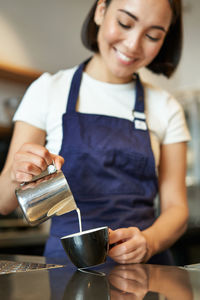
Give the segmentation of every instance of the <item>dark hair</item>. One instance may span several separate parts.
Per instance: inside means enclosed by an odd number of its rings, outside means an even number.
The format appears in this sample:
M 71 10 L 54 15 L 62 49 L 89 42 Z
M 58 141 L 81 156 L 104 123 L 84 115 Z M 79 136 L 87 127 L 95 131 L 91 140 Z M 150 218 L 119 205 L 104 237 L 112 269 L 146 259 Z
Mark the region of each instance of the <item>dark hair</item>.
M 181 0 L 168 0 L 172 10 L 173 14 L 172 22 L 163 44 L 158 54 L 155 58 L 147 67 L 149 69 L 153 72 L 158 74 L 162 74 L 169 78 L 173 74 L 177 67 L 181 57 L 182 49 L 183 34 L 182 27 L 182 7 Z M 85 20 L 82 27 L 81 36 L 82 41 L 84 46 L 88 49 L 94 52 L 99 52 L 97 41 L 97 36 L 99 28 L 94 21 L 94 16 L 96 9 L 98 1 L 95 2 Z M 105 0 L 106 7 L 108 7 L 112 0 Z

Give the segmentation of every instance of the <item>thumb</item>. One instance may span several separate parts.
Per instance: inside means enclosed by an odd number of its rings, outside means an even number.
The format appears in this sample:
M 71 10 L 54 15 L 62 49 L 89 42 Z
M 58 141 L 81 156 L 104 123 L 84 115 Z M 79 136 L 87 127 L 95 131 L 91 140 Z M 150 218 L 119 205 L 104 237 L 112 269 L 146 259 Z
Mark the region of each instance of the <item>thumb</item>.
M 64 158 L 61 156 L 53 154 L 51 154 L 53 160 L 56 168 L 58 170 L 60 170 L 62 166 L 64 163 Z

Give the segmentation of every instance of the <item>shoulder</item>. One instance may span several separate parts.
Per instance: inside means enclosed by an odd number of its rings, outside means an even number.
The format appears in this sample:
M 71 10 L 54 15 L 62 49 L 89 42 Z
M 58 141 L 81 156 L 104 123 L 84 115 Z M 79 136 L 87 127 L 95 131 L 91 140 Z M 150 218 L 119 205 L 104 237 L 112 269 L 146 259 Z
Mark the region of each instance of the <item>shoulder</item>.
M 46 102 L 50 103 L 52 99 L 56 98 L 53 96 L 57 95 L 56 99 L 57 98 L 66 94 L 68 91 L 72 77 L 77 67 L 72 68 L 64 70 L 61 70 L 54 74 L 51 74 L 47 72 L 44 73 L 30 85 L 26 91 L 22 102 L 32 102 L 36 103 L 39 101 Z
M 145 103 L 146 109 L 148 114 L 155 116 L 156 114 L 156 118 L 160 118 L 162 122 L 166 122 L 168 123 L 171 117 L 175 114 L 179 113 L 183 114 L 183 110 L 182 106 L 178 100 L 171 94 L 167 91 L 163 89 L 156 86 L 153 86 L 148 83 L 144 83 L 145 91 L 145 97 L 146 101 Z
M 52 74 L 48 72 L 43 73 L 39 78 L 32 83 L 31 87 L 36 87 L 34 88 L 41 87 L 50 87 L 48 88 L 54 87 L 58 85 L 58 86 L 64 82 L 66 83 L 66 84 L 70 82 L 75 71 L 77 67 L 76 65 L 75 67 L 68 69 L 64 70 L 60 70 L 54 74 Z
M 150 84 L 144 82 L 145 92 L 145 107 L 149 128 L 158 138 L 162 143 L 169 143 L 186 140 L 189 140 L 189 135 L 185 120 L 184 111 L 182 106 L 178 100 L 172 95 L 168 92 L 158 87 L 150 85 Z
M 67 94 L 70 86 L 70 82 L 76 67 L 69 69 L 60 71 L 54 74 L 47 73 L 47 72 L 43 74 L 29 86 L 16 112 L 13 121 L 21 120 L 30 123 L 42 129 L 46 127 L 46 120 L 53 115 L 60 115 L 65 109 L 67 98 Z

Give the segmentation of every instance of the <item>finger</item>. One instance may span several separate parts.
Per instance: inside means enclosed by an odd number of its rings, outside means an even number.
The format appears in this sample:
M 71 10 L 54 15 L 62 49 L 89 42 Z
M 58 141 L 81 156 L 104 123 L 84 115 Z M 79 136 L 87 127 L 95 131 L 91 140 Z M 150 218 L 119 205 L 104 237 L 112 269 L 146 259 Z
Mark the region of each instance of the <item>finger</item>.
M 136 279 L 132 280 L 128 278 L 129 279 L 123 279 L 122 277 L 116 276 L 111 275 L 110 277 L 109 275 L 109 281 L 112 285 L 116 287 L 120 290 L 129 293 L 133 293 L 137 295 L 142 295 L 140 294 L 146 293 L 147 283 L 143 281 L 141 282 L 140 282 Z
M 126 272 L 126 271 L 131 273 L 132 272 L 138 271 L 144 273 L 148 273 L 148 269 L 146 265 L 144 264 L 134 264 L 130 265 L 118 265 L 114 267 L 111 271 L 111 273 L 116 274 L 118 274 L 118 272 Z
M 15 177 L 14 180 L 20 183 L 24 182 L 28 182 L 32 180 L 33 176 L 30 174 L 29 174 L 22 172 L 17 172 L 14 177 Z
M 130 253 L 140 247 L 145 249 L 145 251 L 147 247 L 147 243 L 145 238 L 141 233 L 139 229 L 135 228 L 123 232 L 129 233 L 127 235 L 123 235 L 126 237 L 129 236 L 129 240 L 128 238 L 125 242 L 119 244 L 119 241 L 117 245 L 110 249 L 110 255 L 119 256 L 121 255 Z
M 144 243 L 145 245 L 145 240 L 143 236 L 139 236 L 138 238 L 133 237 L 128 240 L 125 242 L 118 244 L 110 249 L 110 254 L 116 256 L 122 256 L 120 255 L 131 253 L 131 252 L 136 250 L 139 247 L 143 246 Z
M 148 274 L 146 268 L 145 270 L 144 265 L 140 264 L 133 264 L 129 265 L 120 265 L 121 268 L 117 268 L 111 271 L 110 275 L 112 275 L 120 277 L 126 279 L 141 281 L 148 278 Z
M 64 158 L 62 156 L 56 155 L 51 153 L 52 160 L 54 161 L 55 166 L 57 170 L 60 170 L 62 166 L 64 163 Z
M 112 244 L 117 243 L 124 240 L 129 239 L 134 235 L 138 233 L 139 229 L 135 227 L 130 227 L 128 228 L 121 228 L 113 231 L 110 236 L 110 243 Z
M 136 298 L 134 298 L 134 296 L 130 294 L 126 294 L 122 291 L 113 289 L 111 289 L 110 294 L 110 299 L 115 300 L 136 300 Z
M 114 246 L 110 248 L 109 254 L 112 256 L 116 256 L 114 257 L 120 256 L 124 254 L 127 254 L 133 251 L 137 248 L 137 245 L 133 243 L 132 239 L 130 242 L 131 243 L 126 242 L 115 245 Z
M 45 161 L 47 166 L 51 164 L 52 164 L 53 160 L 52 162 L 52 157 L 49 151 L 43 146 L 36 144 L 31 144 L 27 143 L 23 145 L 22 150 L 24 152 L 26 152 L 31 153 L 43 158 Z
M 113 248 L 108 252 L 110 253 L 108 253 L 110 257 L 115 258 L 113 259 L 124 260 L 126 257 L 126 261 L 127 260 L 135 255 L 134 253 L 136 253 L 136 254 L 141 252 L 145 253 L 145 251 L 143 247 L 144 246 L 139 246 L 136 248 L 132 249 L 132 251 L 126 252 L 127 251 L 121 252 L 120 250 L 120 255 L 119 253 L 118 255 L 119 251 L 114 252 L 113 249 Z M 117 245 L 116 247 L 118 247 Z
M 135 293 L 127 293 L 123 291 L 111 289 L 110 294 L 111 294 L 111 298 L 109 299 L 116 300 L 142 300 L 143 298 L 140 299 L 136 298 L 137 297 L 133 294 Z
M 41 173 L 41 169 L 34 165 L 26 162 L 20 162 L 22 163 L 18 163 L 18 165 L 15 165 L 15 169 L 12 172 L 12 180 L 19 182 L 27 182 L 32 180 L 34 175 L 35 177 Z
M 43 171 L 47 169 L 47 164 L 43 157 L 39 156 L 35 154 L 24 152 L 17 152 L 14 157 L 15 166 L 14 167 L 15 169 L 19 169 L 19 171 L 23 171 L 26 173 L 33 172 L 32 174 L 34 175 L 38 175 Z M 36 174 L 35 173 L 36 171 Z
M 113 256 L 109 254 L 108 254 L 112 259 L 121 264 L 139 263 L 141 263 L 143 258 L 144 258 L 146 252 L 143 249 L 139 248 L 127 254 L 125 254 L 117 256 Z

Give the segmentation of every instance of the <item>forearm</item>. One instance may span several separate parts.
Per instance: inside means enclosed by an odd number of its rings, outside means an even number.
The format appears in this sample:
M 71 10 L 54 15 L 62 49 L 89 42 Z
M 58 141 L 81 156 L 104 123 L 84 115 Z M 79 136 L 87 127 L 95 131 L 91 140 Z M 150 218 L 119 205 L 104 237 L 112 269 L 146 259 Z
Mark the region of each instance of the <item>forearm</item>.
M 15 195 L 15 190 L 19 185 L 19 183 L 15 182 L 12 181 L 8 170 L 3 172 L 2 172 L 0 176 L 0 188 L 1 192 L 0 201 L 0 214 L 6 215 L 13 211 L 18 205 L 18 203 L 17 199 Z
M 159 170 L 159 195 L 161 214 L 152 226 L 143 231 L 144 236 L 146 237 L 148 249 L 147 259 L 153 255 L 162 251 L 168 248 L 183 234 L 187 227 L 187 223 L 189 212 L 188 213 L 187 196 L 186 198 L 187 193 L 185 184 L 186 164 L 186 159 L 187 147 L 186 143 L 176 143 L 174 144 L 162 145 L 161 150 L 161 156 Z
M 188 208 L 184 205 L 178 205 L 167 209 L 167 210 L 160 215 L 153 225 L 143 231 L 143 233 L 147 240 L 148 248 L 149 252 L 147 257 L 149 258 L 155 254 L 160 252 L 170 247 L 185 231 L 187 227 L 188 213 Z
M 31 150 L 27 151 L 23 149 L 23 145 L 27 143 L 33 143 L 39 145 L 43 145 L 45 142 L 45 137 L 46 135 L 44 131 L 23 122 L 16 122 L 14 127 L 13 136 L 11 141 L 7 158 L 5 164 L 4 168 L 0 176 L 0 188 L 1 192 L 0 199 L 0 214 L 7 214 L 11 212 L 18 206 L 18 202 L 15 193 L 15 189 L 20 186 L 20 182 L 24 182 L 24 177 L 17 180 L 16 176 L 16 172 L 22 170 L 20 171 L 29 175 L 30 171 L 29 170 L 30 166 L 26 170 L 27 162 L 31 162 L 29 158 L 31 154 Z M 20 159 L 18 155 L 17 163 L 16 161 L 15 154 L 22 148 Z M 25 161 L 25 166 L 23 165 Z

